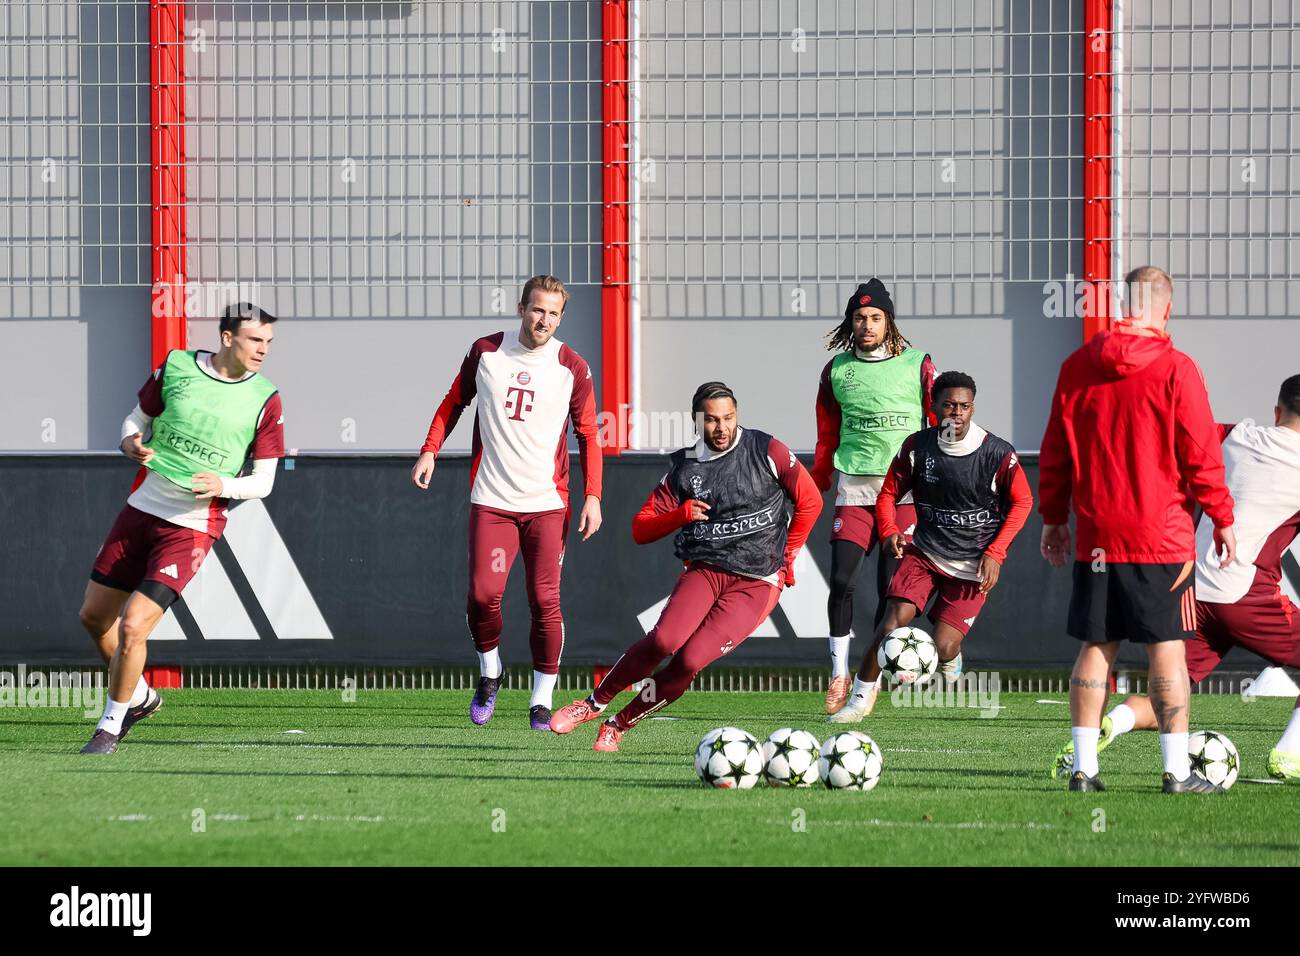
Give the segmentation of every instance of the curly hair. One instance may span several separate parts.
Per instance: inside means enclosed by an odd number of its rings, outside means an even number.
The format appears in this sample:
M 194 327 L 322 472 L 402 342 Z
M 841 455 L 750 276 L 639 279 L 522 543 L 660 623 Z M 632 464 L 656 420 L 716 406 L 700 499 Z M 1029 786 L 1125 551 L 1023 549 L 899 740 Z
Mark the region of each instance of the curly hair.
M 826 349 L 832 351 L 845 351 L 853 347 L 853 321 L 850 313 L 839 324 L 826 335 L 828 342 Z M 898 356 L 912 343 L 899 332 L 892 312 L 884 311 L 888 324 L 883 344 L 890 356 Z

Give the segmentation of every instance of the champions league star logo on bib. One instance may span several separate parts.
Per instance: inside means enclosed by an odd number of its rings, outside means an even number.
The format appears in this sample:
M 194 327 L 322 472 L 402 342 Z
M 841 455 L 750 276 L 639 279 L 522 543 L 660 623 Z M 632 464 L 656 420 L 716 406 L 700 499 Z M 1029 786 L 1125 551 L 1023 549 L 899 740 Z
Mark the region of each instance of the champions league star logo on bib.
M 701 491 L 703 482 L 702 476 L 697 474 L 691 476 L 690 483 L 692 494 L 695 498 L 699 498 L 703 495 Z

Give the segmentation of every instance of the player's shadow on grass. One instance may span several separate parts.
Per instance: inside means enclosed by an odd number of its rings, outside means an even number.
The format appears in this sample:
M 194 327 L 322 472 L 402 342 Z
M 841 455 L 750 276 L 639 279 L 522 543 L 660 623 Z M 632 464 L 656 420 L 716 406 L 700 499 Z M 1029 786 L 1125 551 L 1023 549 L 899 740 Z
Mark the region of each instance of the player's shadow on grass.
M 1020 779 L 1032 779 L 1043 775 L 1031 769 L 994 769 L 960 768 L 960 772 L 963 777 L 987 777 L 997 779 L 1015 778 Z M 890 766 L 886 771 L 891 774 L 932 774 L 938 776 L 951 776 L 954 771 L 954 767 L 942 767 Z
M 420 750 L 437 751 L 449 748 L 478 751 L 493 749 L 512 752 L 509 759 L 517 764 L 554 764 L 561 763 L 589 766 L 598 759 L 588 756 L 586 750 L 567 755 L 552 753 L 540 753 L 530 748 L 513 748 L 502 745 L 451 745 L 378 743 L 374 744 L 344 742 L 340 743 L 324 742 L 300 743 L 276 741 L 204 741 L 182 740 L 140 740 L 132 742 L 134 747 L 191 747 L 245 749 L 250 747 L 283 749 L 304 748 L 310 750 L 342 749 L 365 750 L 369 749 L 392 750 Z M 623 758 L 622 764 L 659 767 L 682 765 L 678 754 L 659 755 L 664 759 L 656 759 L 654 754 Z M 130 772 L 147 772 L 130 767 Z
M 427 773 L 400 771 L 368 772 L 338 771 L 254 771 L 188 770 L 125 768 L 108 772 L 165 776 L 194 777 L 282 778 L 318 778 L 336 780 L 376 779 L 381 780 L 441 780 L 465 783 L 467 779 L 463 773 Z M 483 773 L 475 773 L 474 781 L 520 782 L 518 775 Z M 571 785 L 574 781 L 572 776 L 548 776 L 532 775 L 527 782 L 557 782 Z M 618 782 L 618 786 L 674 786 L 668 782 L 641 781 Z M 97 767 L 61 771 L 71 773 L 104 773 L 103 763 L 99 763 Z M 593 783 L 609 783 L 612 781 L 599 781 Z
M 290 704 L 262 701 L 257 703 L 230 703 L 224 702 L 201 705 L 209 710 L 242 709 L 273 712 L 298 711 L 321 711 L 333 713 L 377 712 L 386 714 L 421 715 L 440 717 L 448 716 L 452 708 L 430 708 L 426 705 L 418 707 L 372 705 L 355 703 L 303 704 Z
M 324 739 L 296 740 L 273 740 L 181 739 L 170 738 L 166 739 L 132 739 L 131 746 L 168 747 L 219 747 L 298 748 L 317 749 L 324 748 L 357 749 L 430 750 L 505 751 L 518 754 L 537 754 L 540 761 L 550 761 L 562 756 L 554 751 L 537 751 L 537 745 L 500 743 L 419 742 L 407 743 L 388 742 L 340 741 Z M 682 759 L 680 753 L 673 751 L 642 751 L 637 757 L 660 757 L 674 761 Z M 586 748 L 569 752 L 570 756 L 590 753 Z M 248 728 L 233 727 L 237 730 Z
M 615 787 L 623 789 L 633 788 L 638 789 L 666 789 L 703 791 L 702 783 L 697 779 L 685 779 L 678 781 L 606 780 L 598 781 L 599 785 Z

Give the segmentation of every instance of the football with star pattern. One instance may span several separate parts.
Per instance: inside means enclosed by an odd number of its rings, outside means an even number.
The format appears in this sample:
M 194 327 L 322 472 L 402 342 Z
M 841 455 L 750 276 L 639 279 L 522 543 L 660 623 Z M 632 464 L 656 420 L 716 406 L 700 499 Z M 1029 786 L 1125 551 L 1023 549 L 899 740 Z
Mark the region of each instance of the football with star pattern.
M 1239 754 L 1232 741 L 1222 734 L 1212 731 L 1197 731 L 1189 735 L 1188 742 L 1189 759 L 1192 772 L 1228 790 L 1235 782 L 1239 773 L 1240 759 Z
M 810 732 L 787 727 L 774 731 L 763 744 L 764 774 L 770 786 L 808 787 L 818 781 L 819 742 Z
M 695 770 L 701 781 L 713 787 L 724 789 L 749 789 L 754 787 L 763 775 L 764 762 L 762 748 L 754 737 L 742 729 L 731 727 L 722 727 L 709 732 L 699 743 L 695 756 Z
M 930 635 L 918 628 L 908 626 L 895 629 L 885 636 L 878 649 L 877 661 L 890 685 L 905 684 L 914 684 L 918 686 L 926 682 L 936 671 L 938 664 L 937 650 Z
M 845 731 L 828 738 L 821 746 L 818 767 L 819 776 L 828 788 L 869 791 L 878 784 L 883 767 L 880 747 L 869 737 L 860 731 Z

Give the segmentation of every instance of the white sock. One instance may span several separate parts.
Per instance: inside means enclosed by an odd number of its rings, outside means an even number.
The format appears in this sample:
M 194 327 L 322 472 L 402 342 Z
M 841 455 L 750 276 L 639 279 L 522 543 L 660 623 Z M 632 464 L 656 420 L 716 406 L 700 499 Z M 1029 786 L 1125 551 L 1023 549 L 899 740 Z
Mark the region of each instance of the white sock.
M 530 707 L 540 705 L 550 709 L 552 705 L 553 693 L 559 674 L 546 674 L 533 670 L 533 688 Z
M 145 703 L 149 698 L 150 688 L 142 675 L 131 697 L 129 703 L 129 707 L 137 707 Z
M 491 650 L 478 653 L 481 677 L 498 678 L 502 676 L 503 669 L 498 647 Z
M 849 676 L 848 657 L 849 653 L 850 635 L 834 636 L 829 638 L 833 678 Z
M 1101 730 L 1097 727 L 1088 727 L 1072 726 L 1072 733 L 1074 748 L 1074 772 L 1082 771 L 1087 777 L 1095 777 L 1099 771 L 1097 751 L 1097 746 Z
M 1277 745 L 1276 749 L 1288 753 L 1300 753 L 1300 706 L 1294 710 L 1283 735 Z
M 106 730 L 116 736 L 121 734 L 122 720 L 130 706 L 128 702 L 118 702 L 109 698 L 106 704 L 105 711 L 97 726 L 97 730 Z
M 1188 732 L 1160 734 L 1160 744 L 1164 767 L 1164 771 L 1172 774 L 1175 779 L 1180 781 L 1186 779 L 1190 773 L 1190 764 L 1188 752 Z
M 1136 722 L 1136 713 L 1125 704 L 1121 703 L 1112 709 L 1107 716 L 1112 720 L 1112 739 L 1133 730 Z
M 863 681 L 860 677 L 855 677 L 850 696 L 849 703 L 850 706 L 865 706 L 866 701 L 870 693 L 877 685 L 879 678 L 875 681 Z

